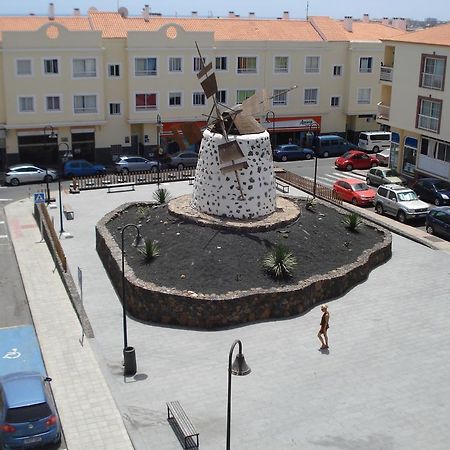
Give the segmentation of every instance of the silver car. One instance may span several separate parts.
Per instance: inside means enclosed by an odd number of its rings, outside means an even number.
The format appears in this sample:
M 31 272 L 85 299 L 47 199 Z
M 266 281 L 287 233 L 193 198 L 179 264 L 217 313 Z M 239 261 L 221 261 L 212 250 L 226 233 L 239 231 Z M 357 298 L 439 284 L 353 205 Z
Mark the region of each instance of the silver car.
M 367 184 L 377 186 L 384 184 L 394 184 L 405 185 L 407 180 L 399 176 L 395 169 L 386 168 L 380 167 L 376 167 L 369 170 L 366 175 L 366 180 Z
M 194 152 L 183 152 L 173 156 L 172 155 L 169 163 L 170 167 L 174 167 L 180 170 L 187 167 L 196 167 L 198 160 L 198 154 Z
M 51 182 L 58 179 L 58 174 L 55 170 L 42 168 L 29 164 L 17 164 L 9 168 L 5 174 L 5 182 L 13 186 L 17 186 L 23 183 L 42 182 Z
M 135 171 L 147 171 L 156 172 L 158 169 L 158 162 L 156 161 L 149 160 L 145 158 L 137 156 L 130 156 L 124 155 L 119 157 L 115 163 L 115 167 L 117 172 L 126 174 L 127 173 Z

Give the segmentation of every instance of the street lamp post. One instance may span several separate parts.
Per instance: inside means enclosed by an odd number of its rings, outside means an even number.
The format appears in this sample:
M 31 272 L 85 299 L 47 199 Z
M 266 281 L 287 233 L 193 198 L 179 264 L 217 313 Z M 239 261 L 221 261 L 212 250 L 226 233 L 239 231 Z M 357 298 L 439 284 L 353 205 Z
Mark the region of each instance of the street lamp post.
M 274 149 L 276 147 L 276 143 L 275 124 L 275 113 L 272 111 L 270 110 L 266 113 L 265 122 L 270 123 L 269 116 L 270 113 L 272 116 L 272 144 Z
M 160 184 L 160 160 L 161 154 L 160 150 L 161 150 L 160 144 L 161 136 L 161 132 L 162 122 L 160 114 L 157 114 L 157 187 L 159 190 Z
M 60 171 L 58 175 L 58 184 L 59 200 L 59 204 L 60 226 L 60 234 L 61 236 L 63 232 L 64 234 L 63 221 L 63 210 L 62 206 L 61 187 L 61 179 L 63 171 L 62 169 L 63 165 L 63 162 L 61 157 L 60 156 L 60 146 L 63 145 L 66 147 L 65 152 L 67 155 L 70 151 L 70 147 L 66 142 L 62 142 L 58 144 L 58 159 L 60 163 Z
M 43 132 L 47 139 L 47 141 L 51 139 L 56 139 L 57 135 L 54 133 L 54 129 L 52 125 L 46 125 L 44 128 Z M 46 175 L 45 180 L 46 184 L 46 188 L 47 194 L 46 192 L 47 201 L 47 205 L 49 205 L 51 201 L 50 197 L 49 178 L 48 174 L 48 170 L 46 167 Z
M 235 340 L 230 349 L 229 355 L 228 370 L 228 394 L 227 417 L 227 427 L 226 446 L 226 450 L 230 450 L 230 438 L 231 416 L 231 375 L 243 376 L 248 375 L 251 371 L 250 367 L 246 363 L 244 356 L 242 352 L 242 344 L 240 340 Z M 238 353 L 233 363 L 232 362 L 232 355 L 237 344 L 238 346 Z
M 142 243 L 142 239 L 138 225 L 132 224 L 128 224 L 123 227 L 121 231 L 122 253 L 122 296 L 123 318 L 123 348 L 124 370 L 124 376 L 131 376 L 135 374 L 137 370 L 136 362 L 135 349 L 128 346 L 126 313 L 127 309 L 126 305 L 125 286 L 125 258 L 124 237 L 124 233 L 127 228 L 132 227 L 138 232 L 133 246 L 138 247 Z

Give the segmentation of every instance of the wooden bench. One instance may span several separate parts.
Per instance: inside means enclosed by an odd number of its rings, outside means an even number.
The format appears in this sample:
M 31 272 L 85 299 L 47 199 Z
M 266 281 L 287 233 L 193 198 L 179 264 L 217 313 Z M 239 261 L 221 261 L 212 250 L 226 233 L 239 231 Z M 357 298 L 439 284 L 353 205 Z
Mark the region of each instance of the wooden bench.
M 178 401 L 173 401 L 166 403 L 168 416 L 167 419 L 170 422 L 176 422 L 178 428 L 181 433 L 184 440 L 184 449 L 193 448 L 199 448 L 199 440 L 198 436 L 199 434 L 196 429 L 187 416 L 185 412 Z
M 108 193 L 114 192 L 127 191 L 135 191 L 135 183 L 122 183 L 118 184 L 112 184 L 108 186 Z
M 276 180 L 276 188 L 280 190 L 284 193 L 289 193 L 289 190 L 290 186 L 278 180 Z
M 63 207 L 63 212 L 67 220 L 73 220 L 74 218 L 74 212 L 70 205 L 68 204 L 64 204 Z

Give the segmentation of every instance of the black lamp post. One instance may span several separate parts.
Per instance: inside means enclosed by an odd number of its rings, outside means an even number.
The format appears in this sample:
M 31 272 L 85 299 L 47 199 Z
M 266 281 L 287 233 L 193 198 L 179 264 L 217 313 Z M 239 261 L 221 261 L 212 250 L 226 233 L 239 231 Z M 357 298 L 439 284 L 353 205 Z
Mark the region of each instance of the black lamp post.
M 124 376 L 131 376 L 135 374 L 137 370 L 136 362 L 135 349 L 128 346 L 127 334 L 126 307 L 125 284 L 125 264 L 124 231 L 131 226 L 137 230 L 137 235 L 133 245 L 136 247 L 140 246 L 143 240 L 138 226 L 134 224 L 128 224 L 123 227 L 121 231 L 122 253 L 122 295 L 123 317 L 123 347 L 124 369 Z
M 273 111 L 269 110 L 266 114 L 265 121 L 266 123 L 270 123 L 269 116 L 270 113 L 272 116 L 272 144 L 274 149 L 276 147 L 276 143 L 275 124 L 275 114 Z
M 161 132 L 162 122 L 160 114 L 157 114 L 157 187 L 159 190 L 160 184 L 160 167 L 161 149 L 160 144 L 161 136 Z
M 58 184 L 59 200 L 59 204 L 60 226 L 60 236 L 63 232 L 64 234 L 63 221 L 63 210 L 62 206 L 61 189 L 61 179 L 63 171 L 62 169 L 63 165 L 63 161 L 61 156 L 60 155 L 60 146 L 63 145 L 66 147 L 65 150 L 65 154 L 68 154 L 70 152 L 70 148 L 68 144 L 66 142 L 62 142 L 58 144 L 58 158 L 60 165 L 60 172 L 58 176 Z
M 47 125 L 46 127 L 45 125 L 43 132 L 47 139 L 47 141 L 51 139 L 57 139 L 57 135 L 55 134 L 54 129 L 52 125 Z M 47 194 L 46 192 L 47 202 L 47 206 L 51 201 L 50 197 L 49 178 L 48 174 L 48 170 L 46 167 L 46 175 L 45 180 L 46 184 L 46 188 Z
M 231 347 L 229 354 L 228 373 L 228 394 L 227 417 L 227 429 L 226 446 L 226 450 L 230 450 L 230 438 L 231 416 L 231 375 L 243 376 L 248 375 L 251 371 L 250 367 L 246 363 L 244 356 L 242 352 L 242 344 L 240 340 L 235 340 Z M 239 346 L 237 355 L 232 365 L 232 357 L 234 349 L 237 344 Z

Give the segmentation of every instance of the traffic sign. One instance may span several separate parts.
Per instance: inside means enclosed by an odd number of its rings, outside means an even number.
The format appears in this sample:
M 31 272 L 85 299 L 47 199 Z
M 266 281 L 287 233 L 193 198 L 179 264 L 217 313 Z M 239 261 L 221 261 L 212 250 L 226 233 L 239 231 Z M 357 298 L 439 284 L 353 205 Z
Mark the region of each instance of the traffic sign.
M 43 192 L 36 192 L 38 193 L 34 193 L 34 203 L 37 204 L 41 203 L 45 203 L 46 199 L 45 197 L 45 193 Z

